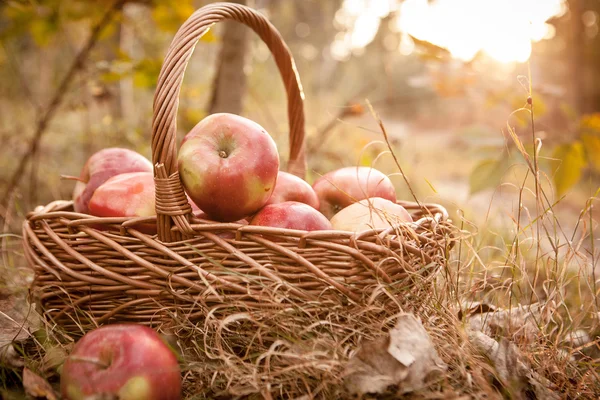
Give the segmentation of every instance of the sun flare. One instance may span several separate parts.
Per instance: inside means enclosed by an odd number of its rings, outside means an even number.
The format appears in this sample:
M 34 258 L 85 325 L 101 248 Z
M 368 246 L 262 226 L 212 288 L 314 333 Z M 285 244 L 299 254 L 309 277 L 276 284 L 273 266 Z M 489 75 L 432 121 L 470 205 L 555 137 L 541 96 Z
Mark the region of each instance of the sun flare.
M 566 5 L 564 0 L 421 0 L 406 0 L 399 2 L 392 0 L 345 0 L 336 17 L 335 24 L 344 28 L 332 46 L 332 55 L 338 59 L 344 59 L 353 53 L 359 53 L 376 35 L 382 18 L 395 10 L 397 16 L 393 22 L 393 29 L 447 49 L 454 57 L 468 62 L 480 51 L 501 63 L 526 62 L 531 54 L 531 43 L 552 37 L 554 30 L 547 22 L 550 18 L 563 14 L 566 10 Z M 405 37 L 400 42 L 400 50 L 404 55 L 411 52 L 412 42 Z

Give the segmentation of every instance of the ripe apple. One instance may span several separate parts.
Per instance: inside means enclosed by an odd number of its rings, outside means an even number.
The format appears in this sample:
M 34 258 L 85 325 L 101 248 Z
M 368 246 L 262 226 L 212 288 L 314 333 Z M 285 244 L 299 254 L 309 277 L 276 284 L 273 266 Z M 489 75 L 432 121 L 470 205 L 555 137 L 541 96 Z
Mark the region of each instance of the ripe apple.
M 91 215 L 102 217 L 139 217 L 152 216 L 156 214 L 155 207 L 155 186 L 153 173 L 149 172 L 133 172 L 120 174 L 110 178 L 96 189 L 89 202 L 89 211 Z
M 279 157 L 275 142 L 259 124 L 240 116 L 226 113 L 217 113 L 204 118 L 183 139 L 178 155 L 178 164 L 180 176 L 186 192 L 197 205 L 214 220 L 228 222 L 238 220 L 254 213 L 265 205 L 272 193 L 275 186 L 279 167 Z
M 107 148 L 94 153 L 88 160 L 82 170 L 79 178 L 73 178 L 78 181 L 75 186 L 73 193 L 74 207 L 75 211 L 81 213 L 89 213 L 88 204 L 95 190 L 110 178 L 121 173 L 136 172 L 152 172 L 153 168 L 152 163 L 142 155 L 134 151 L 123 148 Z
M 314 208 L 304 203 L 292 201 L 288 201 L 282 203 L 270 204 L 261 209 L 250 221 L 250 225 L 268 226 L 272 227 L 310 231 L 317 230 L 328 230 L 332 229 L 332 225 L 327 218 Z
M 89 214 L 100 217 L 143 217 L 156 215 L 155 206 L 155 184 L 154 177 L 152 172 L 131 172 L 117 175 L 109 179 L 97 188 L 89 202 Z M 195 215 L 201 214 L 205 215 L 190 198 L 186 195 L 188 201 Z
M 312 207 L 318 210 L 319 208 L 319 200 L 314 190 L 307 182 L 295 175 L 279 170 L 276 184 L 272 195 L 266 204 L 272 204 L 281 203 L 287 201 L 295 201 L 307 204 Z
M 149 172 L 131 172 L 117 175 L 109 179 L 96 189 L 89 202 L 89 214 L 98 217 L 147 217 L 156 215 L 155 206 L 155 186 L 153 173 Z M 147 234 L 156 234 L 156 223 L 138 224 L 135 228 Z
M 149 400 L 177 400 L 181 398 L 181 375 L 177 359 L 174 353 L 155 331 L 145 326 L 132 324 L 116 324 L 101 327 L 89 332 L 78 341 L 63 365 L 60 382 L 62 397 L 67 400 L 78 400 L 90 398 L 109 398 Z
M 319 178 L 313 185 L 313 187 L 320 201 L 320 210 L 326 217 L 330 218 L 339 211 L 344 208 L 357 201 L 372 197 L 380 197 L 395 202 L 396 200 L 396 194 L 394 186 L 387 176 L 378 170 L 368 167 L 345 167 L 328 173 Z
M 331 219 L 331 223 L 334 229 L 347 231 L 358 232 L 366 230 L 388 228 L 403 222 L 413 222 L 412 217 L 404 207 L 394 202 L 378 197 L 364 199 L 348 206 L 340 211 Z

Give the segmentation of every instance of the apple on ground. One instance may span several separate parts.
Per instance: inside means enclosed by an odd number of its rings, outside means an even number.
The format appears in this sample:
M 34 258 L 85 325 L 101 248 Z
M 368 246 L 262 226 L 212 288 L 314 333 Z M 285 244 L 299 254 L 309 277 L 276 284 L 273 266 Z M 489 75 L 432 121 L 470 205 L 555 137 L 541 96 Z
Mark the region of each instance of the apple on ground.
M 62 397 L 67 400 L 81 400 L 91 398 L 118 398 L 122 400 L 177 400 L 181 398 L 181 373 L 175 354 L 155 331 L 145 326 L 133 324 L 116 324 L 102 327 L 89 332 L 78 341 L 64 363 L 61 374 L 60 384 Z
M 266 204 L 272 204 L 281 203 L 287 201 L 295 201 L 307 204 L 312 207 L 318 210 L 319 208 L 319 200 L 313 188 L 306 181 L 295 175 L 279 170 L 276 184 L 272 195 Z
M 183 139 L 178 155 L 178 166 L 181 179 L 187 194 L 213 220 L 226 222 L 235 221 L 253 214 L 265 205 L 272 193 L 276 183 L 279 166 L 279 157 L 274 139 L 258 124 L 241 116 L 225 113 L 217 113 L 204 118 Z
M 320 204 L 319 211 L 329 218 L 333 217 L 337 212 L 355 202 L 372 197 L 380 197 L 395 202 L 396 200 L 396 194 L 394 186 L 388 177 L 380 171 L 369 167 L 346 167 L 327 173 L 314 182 L 313 188 L 319 198 Z
M 133 172 L 152 172 L 153 168 L 152 163 L 142 155 L 134 151 L 123 148 L 107 148 L 94 153 L 88 160 L 82 170 L 79 178 L 72 178 L 77 180 L 73 193 L 74 210 L 79 213 L 89 213 L 88 203 L 96 189 L 110 178 L 119 174 Z
M 330 221 L 334 229 L 348 231 L 357 232 L 374 229 L 383 229 L 398 225 L 400 223 L 413 221 L 412 217 L 408 211 L 402 206 L 394 202 L 382 198 L 374 197 L 375 198 L 364 199 L 358 202 L 352 204 L 338 212 Z
M 314 208 L 304 203 L 291 201 L 281 203 L 271 204 L 264 207 L 255 215 L 251 218 L 250 225 L 255 225 L 291 229 L 310 231 L 317 230 L 332 230 L 332 225 L 327 218 Z

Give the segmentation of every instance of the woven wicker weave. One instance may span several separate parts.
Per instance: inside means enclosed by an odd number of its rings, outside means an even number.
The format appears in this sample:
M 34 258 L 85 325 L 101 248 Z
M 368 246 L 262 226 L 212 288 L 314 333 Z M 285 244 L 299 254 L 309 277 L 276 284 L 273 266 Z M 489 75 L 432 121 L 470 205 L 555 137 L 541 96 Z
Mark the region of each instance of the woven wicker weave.
M 58 201 L 39 207 L 29 214 L 23 229 L 25 255 L 36 274 L 31 293 L 48 319 L 68 329 L 90 329 L 101 324 L 116 322 L 136 322 L 160 328 L 174 319 L 202 320 L 208 313 L 228 313 L 228 307 L 247 310 L 287 307 L 291 302 L 322 302 L 351 305 L 373 301 L 373 291 L 396 285 L 406 285 L 411 274 L 429 275 L 444 264 L 451 241 L 452 228 L 446 211 L 440 205 L 399 202 L 412 213 L 415 223 L 403 225 L 394 230 L 365 232 L 357 235 L 340 231 L 319 231 L 309 232 L 206 221 L 193 216 L 179 179 L 176 161 L 176 119 L 179 92 L 187 63 L 199 38 L 215 23 L 227 19 L 239 21 L 252 28 L 271 50 L 284 82 L 288 100 L 290 146 L 288 171 L 303 177 L 305 172 L 303 94 L 293 58 L 277 31 L 263 16 L 243 5 L 216 3 L 199 9 L 181 27 L 170 46 L 159 76 L 154 102 L 152 153 L 155 170 L 157 218 L 99 218 L 74 212 L 71 201 Z M 157 223 L 158 234 L 151 237 L 133 228 L 141 222 Z

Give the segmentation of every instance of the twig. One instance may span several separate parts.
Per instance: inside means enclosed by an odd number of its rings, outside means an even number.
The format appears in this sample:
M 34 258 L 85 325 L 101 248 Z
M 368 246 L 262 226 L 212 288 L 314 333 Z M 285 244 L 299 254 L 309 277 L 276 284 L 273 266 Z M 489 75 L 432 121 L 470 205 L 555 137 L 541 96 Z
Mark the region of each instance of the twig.
M 321 128 L 316 136 L 316 140 L 312 141 L 307 144 L 307 154 L 317 151 L 323 144 L 333 129 L 341 119 L 347 116 L 356 115 L 354 110 L 352 108 L 352 100 L 358 98 L 363 98 L 374 89 L 374 82 L 371 82 L 366 85 L 357 93 L 349 98 L 346 102 L 346 106 L 341 109 L 323 128 Z
M 52 100 L 44 112 L 38 120 L 35 132 L 27 151 L 20 160 L 17 167 L 4 191 L 5 195 L 2 205 L 6 206 L 20 180 L 27 165 L 37 151 L 41 139 L 47 130 L 48 125 L 55 113 L 59 105 L 61 104 L 68 89 L 75 76 L 83 66 L 89 54 L 96 44 L 102 31 L 108 26 L 116 12 L 121 9 L 126 0 L 117 0 L 103 16 L 101 20 L 95 25 L 87 42 L 77 55 L 53 96 Z
M 413 198 L 418 205 L 421 210 L 426 211 L 426 209 L 420 202 L 417 197 L 396 156 L 391 146 L 387 132 L 387 131 L 382 121 L 375 111 L 371 103 L 367 99 L 367 104 L 373 117 L 375 118 L 379 126 L 384 137 L 385 142 L 393 158 L 396 165 L 400 171 L 409 190 Z

